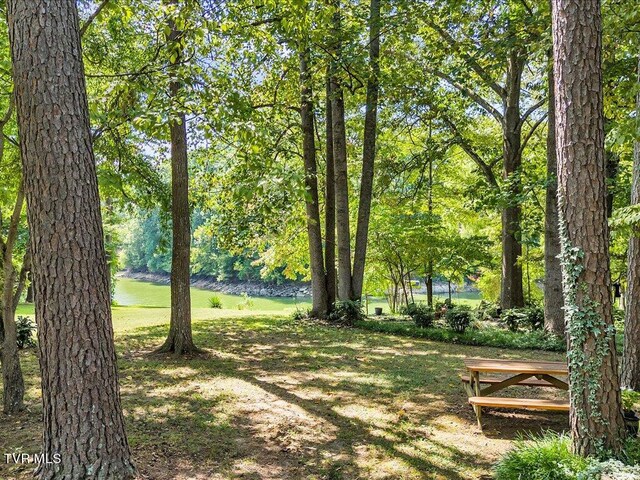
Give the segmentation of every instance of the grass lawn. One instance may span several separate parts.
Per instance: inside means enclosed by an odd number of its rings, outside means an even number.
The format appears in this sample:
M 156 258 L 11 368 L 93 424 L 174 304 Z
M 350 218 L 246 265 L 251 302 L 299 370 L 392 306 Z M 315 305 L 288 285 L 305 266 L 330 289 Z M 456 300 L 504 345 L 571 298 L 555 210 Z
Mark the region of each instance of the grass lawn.
M 141 478 L 154 480 L 293 479 L 327 480 L 382 479 L 490 479 L 491 467 L 519 432 L 568 428 L 567 414 L 496 412 L 485 415 L 484 435 L 479 430 L 458 378 L 465 357 L 560 359 L 560 354 L 462 346 L 394 336 L 355 329 L 335 328 L 308 322 L 294 322 L 283 316 L 249 314 L 245 311 L 195 308 L 194 336 L 197 344 L 207 350 L 206 357 L 191 359 L 157 358 L 147 354 L 166 336 L 169 311 L 165 308 L 115 307 L 114 316 L 121 385 L 129 439 Z M 15 417 L 0 416 L 0 451 L 37 453 L 39 448 L 41 407 L 35 351 L 26 351 L 21 355 L 27 383 L 28 411 Z M 20 480 L 31 478 L 30 468 L 0 464 L 0 479 Z

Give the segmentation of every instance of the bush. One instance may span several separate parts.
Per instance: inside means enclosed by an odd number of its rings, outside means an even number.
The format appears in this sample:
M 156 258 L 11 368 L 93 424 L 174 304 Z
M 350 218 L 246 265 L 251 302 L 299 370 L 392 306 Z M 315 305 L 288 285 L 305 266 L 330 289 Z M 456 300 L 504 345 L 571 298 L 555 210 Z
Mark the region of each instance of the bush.
M 586 470 L 589 464 L 587 460 L 572 453 L 570 438 L 564 434 L 547 433 L 541 436 L 534 436 L 517 440 L 513 449 L 507 452 L 495 467 L 495 480 L 518 480 L 522 479 L 535 480 L 575 480 L 578 473 Z
M 467 328 L 471 323 L 473 319 L 473 315 L 469 306 L 467 305 L 461 305 L 447 309 L 445 316 L 446 324 L 453 330 L 458 333 L 464 333 Z
M 494 302 L 489 302 L 485 300 L 482 300 L 479 305 L 477 310 L 478 314 L 478 320 L 492 320 L 499 317 L 499 305 Z
M 222 303 L 220 297 L 216 295 L 212 295 L 208 300 L 210 308 L 222 309 Z
M 640 478 L 640 466 L 636 465 L 626 465 L 618 460 L 610 459 L 602 462 L 592 461 L 587 469 L 576 476 L 577 480 L 603 480 L 607 479 L 614 480 L 636 480 Z
M 566 351 L 566 343 L 563 338 L 549 334 L 544 331 L 514 333 L 502 328 L 489 327 L 477 330 L 468 329 L 462 334 L 449 329 L 441 328 L 421 328 L 405 322 L 393 322 L 385 320 L 368 319 L 367 321 L 361 321 L 356 324 L 357 327 L 370 331 L 409 337 L 420 338 L 448 343 L 452 343 L 475 346 L 484 346 L 525 350 L 542 350 L 562 352 Z
M 417 326 L 423 328 L 427 328 L 432 326 L 434 322 L 434 312 L 429 306 L 425 304 L 421 304 L 411 303 L 404 310 L 404 314 L 410 316 Z
M 634 410 L 634 405 L 640 402 L 640 393 L 630 389 L 622 389 L 621 394 L 623 406 L 624 410 Z
M 310 310 L 306 310 L 306 311 L 297 307 L 295 311 L 291 314 L 291 318 L 296 321 L 303 320 L 309 318 L 310 314 Z
M 347 300 L 345 301 L 340 301 L 336 302 L 332 311 L 329 316 L 329 320 L 333 322 L 348 325 L 352 325 L 359 321 L 364 320 L 365 316 L 360 301 L 353 301 Z
M 34 322 L 31 318 L 23 316 L 18 316 L 16 320 L 16 326 L 17 344 L 19 349 L 22 349 L 36 346 L 34 334 L 36 330 L 36 326 Z
M 542 330 L 544 326 L 544 310 L 538 307 L 529 307 L 525 308 L 515 308 L 507 310 L 502 313 L 501 320 L 507 327 L 511 331 L 516 332 L 522 328 L 531 331 Z

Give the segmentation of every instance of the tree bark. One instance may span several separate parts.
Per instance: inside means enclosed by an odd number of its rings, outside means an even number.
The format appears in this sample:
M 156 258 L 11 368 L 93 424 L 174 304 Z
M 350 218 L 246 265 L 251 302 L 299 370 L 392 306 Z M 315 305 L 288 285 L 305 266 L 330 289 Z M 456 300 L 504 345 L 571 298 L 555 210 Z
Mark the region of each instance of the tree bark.
M 555 334 L 564 336 L 565 330 L 562 288 L 562 273 L 559 256 L 560 252 L 559 225 L 557 198 L 557 164 L 555 134 L 555 127 L 553 57 L 549 55 L 550 65 L 548 76 L 549 101 L 548 105 L 547 160 L 547 177 L 545 215 L 545 242 L 544 257 L 545 267 L 544 290 L 544 313 L 545 329 Z
M 330 67 L 327 72 L 326 91 L 326 159 L 325 198 L 325 265 L 326 279 L 327 301 L 328 307 L 331 311 L 336 300 L 337 287 L 336 282 L 336 267 L 335 263 L 336 259 L 335 253 L 336 247 L 336 224 L 335 197 L 333 141 L 333 127 L 331 93 L 331 84 Z
M 503 100 L 504 104 L 503 147 L 503 177 L 509 182 L 507 188 L 508 198 L 507 203 L 502 212 L 502 264 L 501 305 L 503 309 L 524 307 L 523 277 L 522 268 L 519 259 L 522 254 L 521 235 L 521 208 L 519 204 L 519 198 L 521 191 L 520 173 L 521 161 L 521 136 L 522 128 L 520 108 L 521 77 L 525 62 L 525 56 L 514 49 L 509 55 L 506 84 L 506 95 Z
M 342 86 L 338 77 L 336 59 L 332 64 L 331 80 L 332 121 L 333 129 L 333 145 L 335 184 L 338 265 L 338 298 L 343 301 L 350 300 L 353 296 L 351 263 L 349 197 L 348 174 L 348 166 L 346 144 L 345 111 Z M 339 60 L 341 52 L 341 20 L 339 2 L 335 1 L 336 11 L 333 18 L 334 26 L 334 58 Z
M 379 89 L 380 64 L 379 66 L 381 21 L 380 12 L 380 0 L 371 0 L 370 5 L 369 34 L 369 45 L 370 73 L 367 84 L 367 92 L 365 112 L 362 171 L 359 202 L 353 266 L 353 299 L 358 301 L 362 297 L 371 208 L 372 201 L 377 132 L 377 117 Z
M 169 85 L 172 108 L 170 121 L 172 188 L 171 206 L 173 239 L 172 248 L 171 287 L 171 313 L 169 334 L 164 344 L 159 348 L 159 352 L 172 353 L 176 355 L 183 355 L 199 351 L 193 344 L 191 319 L 190 280 L 190 261 L 191 229 L 189 199 L 189 185 L 186 116 L 182 111 L 175 112 L 180 94 L 183 88 L 182 82 L 177 79 L 179 65 L 182 61 L 182 50 L 179 45 L 183 32 L 177 29 L 175 21 L 171 16 L 168 21 L 170 30 L 168 37 L 169 47 L 176 50 L 169 65 L 169 74 L 172 78 Z M 166 0 L 169 4 L 178 7 L 180 0 Z
M 328 312 L 328 298 L 324 262 L 319 206 L 319 197 L 317 179 L 313 100 L 311 82 L 311 75 L 309 69 L 309 52 L 307 47 L 303 47 L 300 53 L 301 120 L 303 139 L 303 155 L 305 171 L 305 180 L 306 194 L 305 199 L 307 232 L 311 274 L 312 296 L 312 305 L 311 316 L 315 318 L 325 318 Z
M 624 434 L 613 322 L 609 257 L 609 235 L 606 211 L 606 199 L 601 52 L 602 32 L 600 0 L 553 0 L 553 34 L 557 155 L 558 163 L 558 191 L 566 323 L 567 327 L 570 391 L 570 420 L 574 452 L 583 455 L 600 455 L 607 451 L 616 456 L 622 448 Z
M 126 436 L 119 392 L 102 227 L 95 161 L 92 147 L 76 5 L 75 0 L 8 0 L 7 8 L 25 193 L 27 202 L 32 254 L 42 382 L 43 416 L 43 453 L 51 458 L 56 454 L 60 454 L 61 464 L 39 464 L 36 477 L 43 480 L 68 479 L 129 479 L 135 477 Z
M 621 382 L 623 387 L 640 391 L 640 227 L 634 226 L 629 242 L 626 300 L 624 334 L 624 344 L 622 365 Z M 631 205 L 640 205 L 640 141 L 636 140 L 634 144 L 633 177 L 631 195 Z M 640 123 L 640 94 L 638 92 L 636 106 L 636 119 Z M 638 65 L 638 82 L 640 85 L 640 59 Z
M 11 217 L 6 241 L 4 245 L 3 266 L 4 280 L 2 292 L 2 308 L 3 338 L 1 354 L 3 381 L 3 411 L 7 414 L 14 414 L 24 409 L 24 382 L 20 364 L 17 342 L 17 335 L 15 319 L 16 305 L 14 301 L 14 286 L 16 279 L 16 273 L 13 263 L 13 255 L 18 233 L 19 224 L 24 202 L 24 193 L 22 180 L 17 193 L 13 213 Z

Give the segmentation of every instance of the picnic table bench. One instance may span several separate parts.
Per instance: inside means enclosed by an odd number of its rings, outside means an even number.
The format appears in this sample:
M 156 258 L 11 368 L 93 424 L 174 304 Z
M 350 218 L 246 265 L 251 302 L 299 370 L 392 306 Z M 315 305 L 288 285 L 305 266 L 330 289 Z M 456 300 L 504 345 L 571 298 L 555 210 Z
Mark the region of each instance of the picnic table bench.
M 482 428 L 481 419 L 482 407 L 560 411 L 569 411 L 569 400 L 555 400 L 528 398 L 511 398 L 491 396 L 491 395 L 510 386 L 548 387 L 563 390 L 568 390 L 568 385 L 565 379 L 557 377 L 566 377 L 568 373 L 567 365 L 562 362 L 548 362 L 489 359 L 466 359 L 464 363 L 469 375 L 460 376 L 469 396 L 468 400 L 474 409 L 478 422 L 479 427 Z M 501 377 L 492 377 L 480 376 L 488 373 L 493 374 L 502 374 Z

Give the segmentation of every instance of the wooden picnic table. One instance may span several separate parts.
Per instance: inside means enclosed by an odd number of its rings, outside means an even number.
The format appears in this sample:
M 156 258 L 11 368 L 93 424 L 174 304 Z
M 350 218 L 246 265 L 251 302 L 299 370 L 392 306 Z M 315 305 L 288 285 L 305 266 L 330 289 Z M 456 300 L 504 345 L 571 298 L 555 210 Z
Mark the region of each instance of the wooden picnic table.
M 470 375 L 461 377 L 469 395 L 469 402 L 473 407 L 477 417 L 479 426 L 481 427 L 481 407 L 508 408 L 521 408 L 545 410 L 569 411 L 569 401 L 521 398 L 507 398 L 491 396 L 492 394 L 513 385 L 524 386 L 547 387 L 564 390 L 568 390 L 568 384 L 566 379 L 557 377 L 566 377 L 569 371 L 565 362 L 547 362 L 516 360 L 481 359 L 472 358 L 464 361 L 467 370 Z M 483 376 L 488 373 L 493 374 L 503 374 L 500 378 Z

